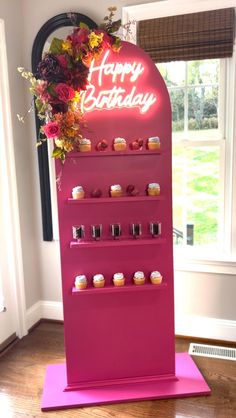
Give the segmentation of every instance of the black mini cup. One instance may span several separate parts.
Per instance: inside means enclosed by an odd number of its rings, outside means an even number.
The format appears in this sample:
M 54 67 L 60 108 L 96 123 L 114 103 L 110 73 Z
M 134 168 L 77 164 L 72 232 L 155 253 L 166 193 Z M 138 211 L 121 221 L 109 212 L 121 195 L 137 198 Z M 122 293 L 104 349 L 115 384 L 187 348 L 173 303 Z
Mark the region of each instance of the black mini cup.
M 119 238 L 121 235 L 121 225 L 119 224 L 111 224 L 111 235 L 112 235 L 114 239 L 119 239 Z
M 76 226 L 72 226 L 72 229 L 73 239 L 75 239 L 79 240 L 84 238 L 85 234 L 85 229 L 84 225 L 80 225 Z
M 96 225 L 92 225 L 91 228 L 91 233 L 92 237 L 96 240 L 100 240 L 101 239 L 102 231 L 102 225 L 100 224 Z
M 142 234 L 141 224 L 137 223 L 133 223 L 132 225 L 131 223 L 131 233 L 135 239 L 136 238 L 137 238 L 141 236 Z
M 161 235 L 161 223 L 159 222 L 150 222 L 150 232 L 153 237 L 156 237 Z

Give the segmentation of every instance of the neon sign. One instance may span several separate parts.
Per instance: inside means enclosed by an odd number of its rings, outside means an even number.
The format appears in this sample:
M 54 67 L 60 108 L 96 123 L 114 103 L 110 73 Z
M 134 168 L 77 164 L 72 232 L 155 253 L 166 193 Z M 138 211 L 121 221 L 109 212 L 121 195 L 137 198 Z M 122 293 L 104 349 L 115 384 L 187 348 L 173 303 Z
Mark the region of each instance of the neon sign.
M 81 96 L 81 108 L 83 112 L 89 112 L 93 110 L 102 110 L 100 109 L 110 110 L 116 108 L 139 108 L 140 113 L 146 113 L 155 102 L 156 102 L 157 98 L 152 92 L 139 92 L 136 85 L 133 84 L 138 81 L 145 71 L 145 67 L 139 62 L 125 63 L 116 62 L 112 63 L 108 61 L 110 51 L 107 51 L 104 56 L 100 64 L 96 66 L 94 59 L 91 63 L 89 75 L 88 79 L 90 84 L 88 86 L 86 90 Z M 109 82 L 109 88 L 103 90 L 99 87 L 106 86 Z

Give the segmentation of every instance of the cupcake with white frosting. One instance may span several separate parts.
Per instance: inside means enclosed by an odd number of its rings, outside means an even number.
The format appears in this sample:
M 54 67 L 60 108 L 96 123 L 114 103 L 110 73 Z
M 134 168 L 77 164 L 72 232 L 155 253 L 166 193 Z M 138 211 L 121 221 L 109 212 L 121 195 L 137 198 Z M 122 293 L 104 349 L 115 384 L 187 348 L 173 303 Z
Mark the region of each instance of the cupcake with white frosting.
M 80 199 L 84 198 L 85 194 L 84 190 L 82 186 L 77 186 L 73 188 L 72 191 L 72 195 L 73 199 Z
M 123 273 L 115 273 L 113 276 L 113 282 L 114 286 L 123 286 L 125 283 L 125 278 Z
M 162 282 L 162 276 L 160 272 L 158 271 L 153 271 L 152 273 L 151 271 L 150 277 L 151 283 L 154 284 L 161 284 Z
M 91 150 L 91 142 L 90 140 L 86 138 L 82 138 L 79 142 L 79 151 L 82 152 L 90 152 Z
M 78 275 L 77 277 L 76 275 L 75 281 L 75 285 L 76 289 L 77 289 L 81 290 L 86 288 L 87 286 L 87 279 L 85 275 Z
M 105 283 L 105 279 L 103 275 L 101 274 L 97 274 L 93 276 L 93 286 L 96 288 L 100 288 L 104 287 Z
M 160 148 L 160 141 L 159 137 L 151 137 L 149 138 L 148 139 L 147 144 L 147 148 L 150 150 L 159 150 Z
M 144 272 L 140 271 L 138 271 L 134 273 L 133 280 L 135 285 L 143 285 L 145 282 L 145 277 Z
M 122 151 L 126 150 L 127 146 L 126 140 L 123 138 L 118 137 L 116 138 L 115 138 L 113 143 L 113 147 L 115 151 Z
M 117 185 L 119 184 L 115 185 L 112 185 L 110 188 L 110 193 L 111 197 L 121 197 L 122 195 L 123 194 L 121 185 Z
M 156 196 L 160 195 L 160 185 L 157 183 L 149 183 L 148 185 L 147 192 L 149 196 Z

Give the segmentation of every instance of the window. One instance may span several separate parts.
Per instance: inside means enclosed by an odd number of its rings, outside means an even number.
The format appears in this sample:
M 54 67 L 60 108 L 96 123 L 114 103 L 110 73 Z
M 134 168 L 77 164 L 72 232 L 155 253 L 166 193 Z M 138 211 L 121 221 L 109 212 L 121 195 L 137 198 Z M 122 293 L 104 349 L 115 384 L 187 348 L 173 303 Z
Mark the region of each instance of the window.
M 217 173 L 219 194 L 218 206 L 217 231 L 216 238 L 212 241 L 209 236 L 206 243 L 197 244 L 195 233 L 194 236 L 194 245 L 187 245 L 184 250 L 182 245 L 176 245 L 175 269 L 186 270 L 219 272 L 219 265 L 222 272 L 233 272 L 236 249 L 236 190 L 235 185 L 236 167 L 235 126 L 236 116 L 236 59 L 233 49 L 235 34 L 235 1 L 228 0 L 227 4 L 222 0 L 217 1 L 209 0 L 204 1 L 198 0 L 182 0 L 181 5 L 172 0 L 123 7 L 123 23 L 136 20 L 128 39 L 136 43 L 148 52 L 154 61 L 160 63 L 173 61 L 177 64 L 176 60 L 204 60 L 220 58 L 219 64 L 218 87 L 218 127 L 214 132 L 218 135 L 214 138 L 207 138 L 198 143 L 199 139 L 193 138 L 191 130 L 185 131 L 179 146 L 181 151 L 185 153 L 185 165 L 192 158 L 189 154 L 199 147 L 203 147 L 204 152 L 210 151 L 210 143 L 215 153 L 219 153 Z M 187 235 L 186 231 L 187 226 L 182 224 L 179 242 L 186 243 Z M 169 19 L 166 25 L 164 18 L 179 17 L 179 19 L 174 19 L 172 25 Z M 188 62 L 182 64 L 185 68 L 185 76 L 181 80 L 186 80 Z M 192 218 L 187 220 L 185 215 L 190 232 L 192 227 Z M 184 125 L 186 128 L 188 117 L 186 111 L 184 117 Z M 207 164 L 201 169 L 210 172 Z M 197 33 L 193 38 L 189 32 Z M 201 15 L 202 12 L 211 12 L 206 15 Z M 216 34 L 219 41 L 216 48 Z M 191 14 L 197 13 L 197 19 Z M 175 23 L 179 25 L 176 32 Z M 217 9 L 221 17 L 215 18 L 218 14 Z M 226 43 L 229 47 L 226 53 Z M 228 12 L 225 8 L 233 9 Z M 184 109 L 188 104 L 184 102 Z M 207 24 L 204 22 L 207 15 Z M 186 208 L 185 201 L 182 205 Z M 200 38 L 202 42 L 200 50 Z M 209 84 L 213 84 L 212 78 Z M 183 87 L 183 84 L 175 87 Z M 204 133 L 198 130 L 198 134 Z M 193 57 L 192 52 L 197 54 Z M 191 238 L 191 233 L 187 236 Z M 187 96 L 185 92 L 185 101 Z
M 224 125 L 225 59 L 210 59 L 208 60 L 168 62 L 157 65 L 166 83 L 170 96 L 172 108 L 173 156 L 173 212 L 174 242 L 179 245 L 186 244 L 201 248 L 220 249 L 222 243 L 224 211 L 224 152 L 225 132 Z

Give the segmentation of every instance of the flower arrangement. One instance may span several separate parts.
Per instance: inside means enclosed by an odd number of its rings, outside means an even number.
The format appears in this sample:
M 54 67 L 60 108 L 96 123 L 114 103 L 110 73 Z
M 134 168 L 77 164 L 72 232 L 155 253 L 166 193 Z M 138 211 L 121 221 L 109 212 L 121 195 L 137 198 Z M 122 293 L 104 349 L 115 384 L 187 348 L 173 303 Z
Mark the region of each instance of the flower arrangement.
M 35 98 L 35 105 L 38 116 L 42 122 L 40 130 L 40 136 L 36 145 L 41 145 L 43 141 L 54 139 L 55 145 L 52 157 L 59 158 L 64 162 L 67 153 L 71 151 L 76 150 L 81 138 L 81 127 L 84 126 L 84 118 L 80 106 L 80 101 L 81 93 L 86 89 L 88 82 L 89 67 L 92 60 L 98 60 L 105 49 L 111 49 L 117 53 L 121 46 L 121 39 L 113 34 L 121 27 L 121 20 L 112 21 L 117 7 L 108 8 L 109 14 L 104 18 L 104 22 L 96 29 L 91 30 L 87 25 L 81 23 L 79 27 L 75 27 L 72 33 L 65 39 L 54 38 L 51 43 L 49 50 L 39 63 L 35 75 L 21 67 L 17 68 L 22 76 L 30 81 L 30 91 Z M 19 120 L 24 122 L 25 116 L 22 117 L 17 115 Z

